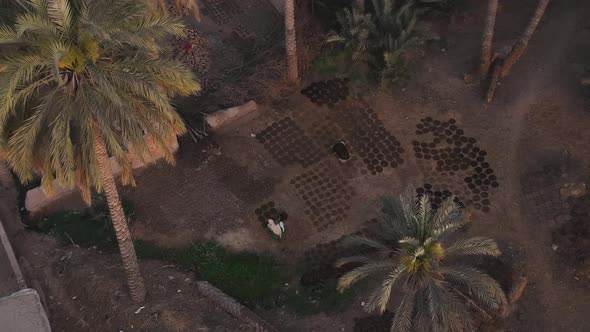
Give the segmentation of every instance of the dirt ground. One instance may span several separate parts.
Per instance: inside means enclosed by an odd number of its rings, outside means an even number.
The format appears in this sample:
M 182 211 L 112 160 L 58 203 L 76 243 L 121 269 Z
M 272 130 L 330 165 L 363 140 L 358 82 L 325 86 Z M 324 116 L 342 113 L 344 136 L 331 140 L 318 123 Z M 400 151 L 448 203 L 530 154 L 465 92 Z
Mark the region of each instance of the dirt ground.
M 364 97 L 363 102 L 351 97 L 332 108 L 316 105 L 297 92 L 279 109 L 260 104 L 260 113 L 200 144 L 181 142 L 176 167 L 161 163 L 138 172 L 137 187 L 122 189 L 135 204 L 137 221 L 132 227 L 133 237 L 175 248 L 203 238 L 214 239 L 231 248 L 273 253 L 281 263 L 294 263 L 318 246 L 361 229 L 378 211 L 377 199 L 384 194 L 396 194 L 409 183 L 455 192 L 474 214 L 474 221 L 467 233 L 495 237 L 513 268 L 513 276 L 526 275 L 530 284 L 502 329 L 509 331 L 587 331 L 590 326 L 585 316 L 590 310 L 590 260 L 587 247 L 590 193 L 578 199 L 561 199 L 559 191 L 565 183 L 587 182 L 590 178 L 588 140 L 590 91 L 578 85 L 588 63 L 590 32 L 590 3 L 572 0 L 551 3 L 524 56 L 498 88 L 494 103 L 482 105 L 480 84 L 466 83 L 462 77 L 476 65 L 485 4 L 475 0 L 446 27 L 432 31 L 441 39 L 428 42 L 410 69 L 411 75 L 405 87 Z M 200 327 L 232 331 L 245 327 L 205 302 L 191 285 L 191 276 L 157 262 L 143 262 L 142 267 L 150 295 L 144 311 L 134 314 L 138 307 L 128 303 L 117 258 L 88 250 L 55 247 L 51 240 L 27 233 L 22 241 L 34 244 L 31 265 L 41 280 L 55 331 L 94 330 L 198 331 Z M 427 117 L 443 122 L 453 119 L 466 136 L 475 138 L 477 148 L 486 152 L 481 165 L 486 162 L 499 186 L 473 190 L 467 187 L 468 170 L 437 171 L 435 162 L 415 153 L 413 141 L 425 141 L 418 125 Z M 360 298 L 346 314 L 299 317 L 280 311 L 258 313 L 284 331 L 352 331 L 356 319 L 363 317 Z M 496 46 L 509 45 L 525 27 L 537 1 L 503 2 L 497 20 Z M 376 152 L 388 166 L 373 175 L 361 154 L 376 141 L 365 141 L 359 129 L 377 132 L 394 146 L 397 140 L 401 146 Z M 269 202 L 288 212 L 286 239 L 273 241 L 255 213 L 267 209 Z M 341 138 L 350 144 L 354 159 L 341 165 L 325 147 Z

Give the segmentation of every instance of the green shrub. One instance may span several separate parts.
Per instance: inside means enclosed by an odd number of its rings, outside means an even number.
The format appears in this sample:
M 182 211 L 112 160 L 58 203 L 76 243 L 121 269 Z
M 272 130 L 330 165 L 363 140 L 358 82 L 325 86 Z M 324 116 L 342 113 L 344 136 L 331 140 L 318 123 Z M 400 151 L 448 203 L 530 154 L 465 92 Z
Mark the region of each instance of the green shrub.
M 405 51 L 412 41 L 412 37 L 417 20 L 416 7 L 414 1 L 397 2 L 393 0 L 372 0 L 371 6 L 367 6 L 363 9 L 356 7 L 344 10 L 338 14 L 339 32 L 332 32 L 326 40 L 331 43 L 339 43 L 351 56 L 348 63 L 362 63 L 373 72 L 378 81 L 385 84 L 394 82 L 404 74 L 405 62 L 404 55 Z
M 102 216 L 97 216 L 86 213 L 68 212 L 63 212 L 51 216 L 41 221 L 37 226 L 39 231 L 55 235 L 62 244 L 74 244 L 83 247 L 89 247 L 96 246 L 103 249 L 115 248 L 117 243 L 113 229 L 109 219 Z
M 138 256 L 142 258 L 166 260 L 184 268 L 195 271 L 202 279 L 206 280 L 227 294 L 246 304 L 253 304 L 268 306 L 272 304 L 280 291 L 281 281 L 279 269 L 271 256 L 251 253 L 231 253 L 215 242 L 206 241 L 202 242 L 195 242 L 183 249 L 162 249 L 142 241 L 136 241 L 135 245 Z
M 52 234 L 57 237 L 62 244 L 74 244 L 83 247 L 90 247 L 95 246 L 101 249 L 117 249 L 117 244 L 116 237 L 111 222 L 108 208 L 105 204 L 96 206 L 93 210 L 89 210 L 84 212 L 62 212 L 51 215 L 45 218 L 32 227 L 33 229 L 45 233 Z M 131 201 L 127 200 L 123 200 L 122 204 L 125 213 L 128 218 L 132 218 L 135 214 Z

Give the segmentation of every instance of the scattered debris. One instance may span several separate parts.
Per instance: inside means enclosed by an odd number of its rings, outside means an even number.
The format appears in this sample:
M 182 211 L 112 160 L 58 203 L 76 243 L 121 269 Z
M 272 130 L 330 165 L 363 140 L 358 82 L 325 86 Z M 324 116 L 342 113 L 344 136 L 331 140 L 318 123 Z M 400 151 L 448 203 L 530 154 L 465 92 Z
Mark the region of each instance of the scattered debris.
M 561 200 L 565 200 L 568 198 L 573 197 L 575 198 L 583 196 L 586 192 L 586 187 L 585 183 L 566 183 L 560 190 Z
M 140 307 L 133 313 L 138 314 L 139 314 L 145 307 L 146 306 L 142 306 Z

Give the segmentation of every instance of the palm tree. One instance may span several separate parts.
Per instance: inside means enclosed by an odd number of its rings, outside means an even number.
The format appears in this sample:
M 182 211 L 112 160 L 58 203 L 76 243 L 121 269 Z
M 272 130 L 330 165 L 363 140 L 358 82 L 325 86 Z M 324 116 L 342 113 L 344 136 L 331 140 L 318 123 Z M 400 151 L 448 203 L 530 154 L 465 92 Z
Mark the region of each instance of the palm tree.
M 285 37 L 287 60 L 287 76 L 290 82 L 298 82 L 298 63 L 297 48 L 296 39 L 295 16 L 295 7 L 294 0 L 286 0 L 284 5 L 285 27 Z
M 154 148 L 163 153 L 168 161 L 173 162 L 172 141 L 185 131 L 184 123 L 171 104 L 173 94 L 190 95 L 200 90 L 191 71 L 180 63 L 156 56 L 162 53 L 159 40 L 168 35 L 182 35 L 185 27 L 173 18 L 149 15 L 144 5 L 136 0 L 28 0 L 26 9 L 16 17 L 14 26 L 0 26 L 0 45 L 18 45 L 10 54 L 0 57 L 0 145 L 10 166 L 23 183 L 30 181 L 36 172 L 41 174 L 43 187 L 49 191 L 55 179 L 64 187 L 78 186 L 85 200 L 90 202 L 91 188 L 104 192 L 108 204 L 131 294 L 133 300 L 141 302 L 146 294 L 132 241 L 110 165 L 109 156 L 113 156 L 122 168 L 122 184 L 134 184 L 129 153 L 143 161 L 150 157 Z M 149 140 L 143 139 L 146 134 L 150 136 Z
M 457 258 L 468 255 L 500 256 L 500 252 L 495 241 L 484 237 L 476 237 L 449 242 L 449 236 L 465 224 L 464 212 L 453 200 L 447 199 L 435 212 L 431 207 L 429 196 L 417 197 L 414 191 L 410 189 L 400 196 L 399 201 L 391 200 L 384 200 L 384 212 L 382 238 L 375 238 L 360 236 L 351 236 L 346 242 L 350 244 L 361 245 L 369 250 L 354 256 L 340 259 L 336 265 L 340 267 L 349 264 L 356 264 L 356 268 L 345 274 L 339 279 L 338 288 L 342 291 L 361 279 L 368 277 L 378 277 L 380 281 L 368 300 L 367 311 L 379 310 L 382 314 L 388 305 L 393 288 L 397 287 L 401 294 L 392 325 L 392 331 L 473 331 L 465 301 L 481 310 L 476 301 L 482 303 L 496 310 L 500 310 L 507 301 L 504 293 L 496 281 L 476 268 L 456 263 Z M 467 294 L 471 294 L 476 300 L 469 299 Z
M 513 66 L 519 59 L 525 51 L 532 36 L 541 20 L 550 1 L 551 0 L 539 0 L 536 8 L 534 13 L 525 30 L 521 36 L 518 40 L 513 46 L 510 52 L 507 56 L 503 63 L 501 71 L 500 78 L 507 76 Z
M 497 12 L 499 0 L 489 0 L 483 36 L 482 47 L 481 59 L 480 72 L 480 77 L 482 80 L 488 77 L 492 58 L 492 45 L 495 26 Z

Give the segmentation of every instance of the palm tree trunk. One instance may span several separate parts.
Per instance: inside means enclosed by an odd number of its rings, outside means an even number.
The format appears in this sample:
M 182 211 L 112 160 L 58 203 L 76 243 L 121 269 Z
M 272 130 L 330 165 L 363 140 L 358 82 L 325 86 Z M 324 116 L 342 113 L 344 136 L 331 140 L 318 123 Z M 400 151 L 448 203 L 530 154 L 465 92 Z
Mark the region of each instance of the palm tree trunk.
M 142 302 L 145 298 L 145 289 L 143 279 L 140 273 L 139 265 L 137 259 L 131 236 L 128 227 L 126 217 L 123 210 L 113 174 L 112 173 L 104 139 L 98 126 L 94 123 L 93 128 L 94 146 L 99 168 L 101 181 L 108 205 L 112 221 L 119 247 L 123 265 L 126 274 L 132 300 L 136 302 Z
M 525 50 L 543 15 L 550 0 L 539 0 L 537 7 L 534 14 L 529 23 L 525 31 L 519 40 L 515 44 L 508 55 L 504 63 L 500 77 L 504 78 L 510 71 L 512 67 L 518 60 L 521 57 Z
M 488 8 L 486 20 L 484 29 L 482 45 L 480 76 L 482 80 L 487 78 L 489 73 L 489 69 L 491 61 L 492 44 L 495 26 L 498 4 L 499 0 L 489 0 L 488 4 Z
M 295 19 L 295 15 L 294 0 L 286 0 L 284 9 L 285 21 L 286 41 L 287 63 L 288 68 L 287 69 L 288 78 L 290 82 L 298 82 L 298 62 L 297 53 L 296 38 Z

